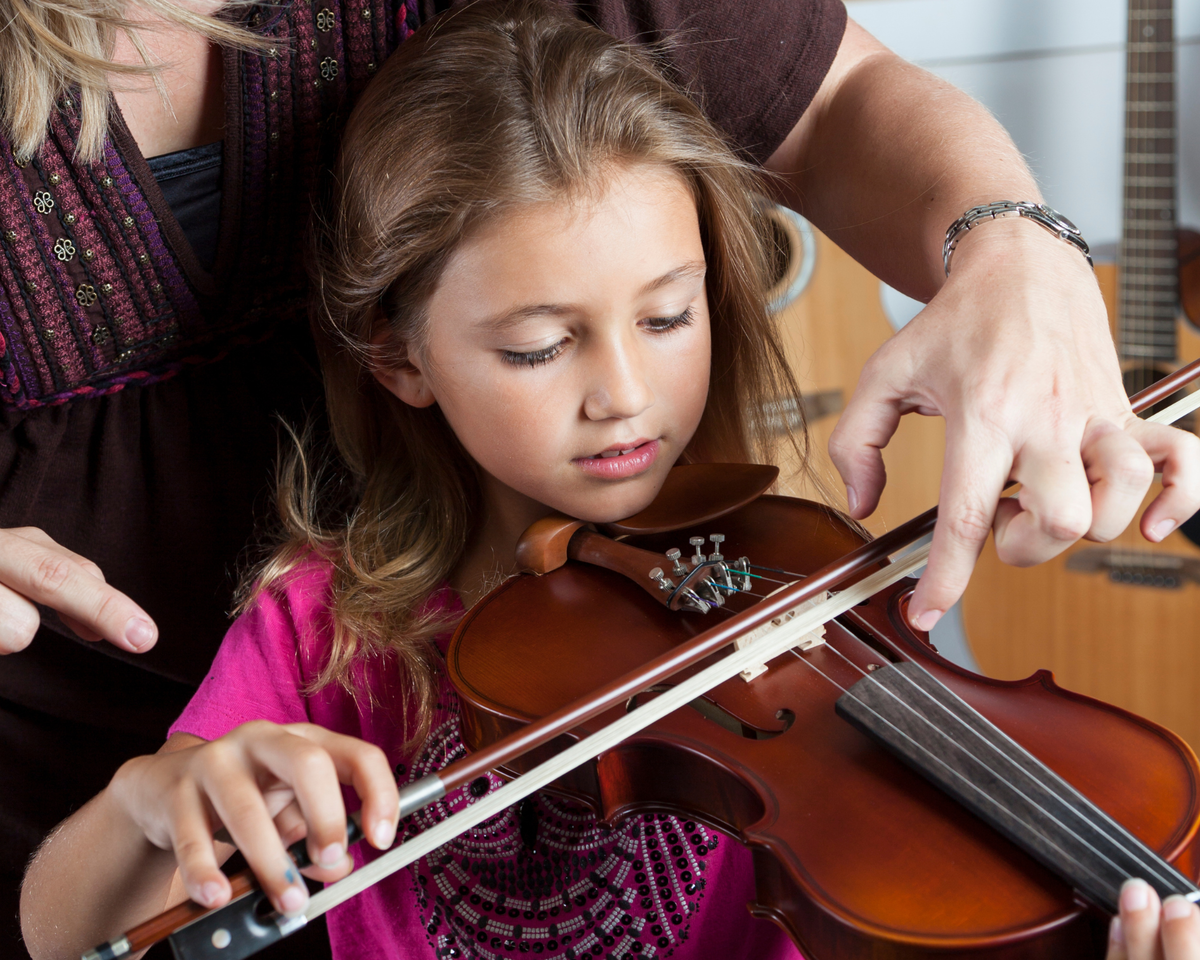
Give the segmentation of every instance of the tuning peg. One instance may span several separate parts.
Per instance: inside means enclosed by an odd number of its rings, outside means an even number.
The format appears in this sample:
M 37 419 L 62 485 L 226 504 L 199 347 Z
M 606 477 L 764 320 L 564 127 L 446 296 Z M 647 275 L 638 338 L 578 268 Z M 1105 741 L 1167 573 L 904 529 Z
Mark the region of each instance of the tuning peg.
M 715 562 L 719 562 L 723 560 L 723 556 L 721 552 L 721 544 L 725 541 L 725 536 L 721 534 L 711 534 L 709 539 L 715 547 L 714 552 L 710 554 L 709 559 Z
M 698 566 L 706 561 L 706 557 L 701 549 L 705 544 L 705 538 L 701 536 L 696 536 L 689 539 L 689 544 L 694 548 L 695 554 L 690 558 L 693 566 Z

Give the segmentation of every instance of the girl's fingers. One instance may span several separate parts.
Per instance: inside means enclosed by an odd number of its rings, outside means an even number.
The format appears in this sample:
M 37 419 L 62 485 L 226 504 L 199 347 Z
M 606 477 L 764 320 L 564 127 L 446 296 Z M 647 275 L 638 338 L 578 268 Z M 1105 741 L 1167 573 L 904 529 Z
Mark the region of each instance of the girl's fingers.
M 1154 476 L 1154 464 L 1135 438 L 1110 421 L 1098 420 L 1090 424 L 1084 435 L 1081 454 L 1091 489 L 1092 512 L 1091 525 L 1085 534 L 1088 539 L 1099 542 L 1111 541 L 1123 532 L 1135 515 Z
M 1166 899 L 1162 906 L 1162 924 L 1161 941 L 1165 960 L 1200 960 L 1200 908 L 1177 895 Z
M 1160 541 L 1200 509 L 1200 438 L 1190 433 L 1167 426 L 1139 421 L 1127 430 L 1147 453 L 1156 468 L 1162 475 L 1163 491 L 1144 512 L 1140 526 L 1143 536 L 1154 542 Z
M 193 783 L 187 782 L 179 785 L 173 798 L 171 814 L 171 840 L 180 876 L 191 899 L 207 907 L 215 907 L 225 904 L 230 894 L 229 881 L 219 866 L 214 847 L 213 833 L 205 802 Z
M 241 735 L 237 738 L 214 741 L 206 746 L 201 785 L 216 813 L 276 909 L 285 914 L 293 915 L 303 909 L 308 899 L 307 890 L 278 833 L 264 799 L 251 760 L 255 744 L 247 742 L 246 727 L 260 727 L 258 723 L 239 728 Z
M 1144 880 L 1132 879 L 1125 882 L 1120 893 L 1119 936 L 1123 952 L 1116 955 L 1123 960 L 1163 960 L 1160 948 L 1160 901 L 1154 890 Z
M 340 782 L 351 785 L 362 801 L 361 823 L 366 840 L 379 849 L 387 849 L 394 842 L 399 816 L 399 799 L 397 785 L 386 755 L 378 747 L 360 740 L 335 733 L 315 725 L 303 724 L 286 728 L 300 735 L 313 740 L 326 750 L 334 765 Z
M 338 868 L 346 858 L 346 814 L 340 788 L 340 779 L 330 749 L 347 749 L 340 741 L 368 746 L 360 741 L 330 733 L 332 740 L 325 744 L 316 742 L 318 737 L 301 735 L 300 731 L 309 725 L 290 725 L 275 729 L 276 734 L 256 741 L 253 750 L 255 759 L 277 778 L 291 787 L 307 827 L 307 851 L 314 865 L 324 868 Z

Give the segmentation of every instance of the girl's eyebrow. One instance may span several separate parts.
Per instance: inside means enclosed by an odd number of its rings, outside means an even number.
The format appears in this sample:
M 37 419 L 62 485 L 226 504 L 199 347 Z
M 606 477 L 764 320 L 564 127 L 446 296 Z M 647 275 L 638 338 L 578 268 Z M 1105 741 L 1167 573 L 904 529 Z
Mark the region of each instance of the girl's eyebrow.
M 480 327 L 491 332 L 501 332 L 532 318 L 550 316 L 558 316 L 570 313 L 572 308 L 565 305 L 555 304 L 529 304 L 516 307 L 493 317 L 483 320 L 479 323 Z M 703 277 L 706 271 L 706 263 L 702 261 L 687 261 L 644 285 L 639 293 L 646 294 L 683 280 Z

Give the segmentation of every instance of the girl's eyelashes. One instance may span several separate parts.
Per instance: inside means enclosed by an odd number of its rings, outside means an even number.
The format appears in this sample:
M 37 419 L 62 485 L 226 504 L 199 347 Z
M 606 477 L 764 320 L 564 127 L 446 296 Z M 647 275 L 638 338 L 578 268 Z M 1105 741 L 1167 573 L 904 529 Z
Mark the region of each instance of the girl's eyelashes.
M 509 350 L 502 351 L 502 359 L 507 363 L 517 366 L 535 367 L 551 361 L 561 353 L 565 341 L 560 341 L 551 346 L 528 352 L 509 351 Z
M 658 317 L 648 318 L 646 322 L 649 328 L 656 332 L 664 332 L 689 325 L 694 321 L 694 312 L 693 307 L 689 305 L 681 314 L 670 317 Z
M 508 350 L 500 351 L 503 361 L 514 366 L 525 367 L 536 367 L 554 360 L 563 350 L 566 340 L 564 339 L 548 347 L 526 352 Z M 656 333 L 665 333 L 691 324 L 694 319 L 694 308 L 690 305 L 680 314 L 669 317 L 651 317 L 644 321 L 648 329 Z

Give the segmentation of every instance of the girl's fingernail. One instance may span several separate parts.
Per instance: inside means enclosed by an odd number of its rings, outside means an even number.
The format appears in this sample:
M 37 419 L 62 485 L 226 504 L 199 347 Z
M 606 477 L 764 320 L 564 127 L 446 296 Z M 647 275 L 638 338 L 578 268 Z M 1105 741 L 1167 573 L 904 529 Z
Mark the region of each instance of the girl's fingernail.
M 933 628 L 939 621 L 942 617 L 944 612 L 939 610 L 929 610 L 922 614 L 916 619 L 915 624 L 918 629 L 922 631 L 927 632 Z
M 318 861 L 321 866 L 328 867 L 332 867 L 337 865 L 341 862 L 345 855 L 345 849 L 343 845 L 339 843 L 333 843 L 322 849 L 319 853 Z
M 280 895 L 280 905 L 284 913 L 293 914 L 303 909 L 307 902 L 308 898 L 306 890 L 297 886 L 290 886 Z
M 847 500 L 849 512 L 852 514 L 856 511 L 858 503 L 858 496 L 855 490 L 852 486 L 847 486 Z
M 1175 521 L 1170 519 L 1165 519 L 1154 526 L 1151 532 L 1154 537 L 1158 540 L 1162 540 L 1175 529 L 1176 525 Z
M 1110 942 L 1117 945 L 1123 945 L 1123 931 L 1121 921 L 1119 916 L 1114 916 L 1110 924 L 1109 937 Z
M 151 624 L 142 618 L 133 617 L 127 623 L 125 629 L 125 640 L 136 650 L 144 649 L 155 640 L 155 633 Z
M 210 906 L 215 905 L 221 893 L 221 885 L 215 881 L 210 881 L 202 885 L 201 893 L 203 905 Z
M 1125 882 L 1121 890 L 1120 901 L 1122 909 L 1129 911 L 1138 911 L 1146 909 L 1149 904 L 1149 886 L 1145 881 L 1138 879 L 1132 879 Z
M 376 826 L 373 837 L 375 846 L 379 849 L 387 849 L 392 845 L 394 838 L 394 829 L 390 823 L 382 822 Z
M 1163 903 L 1163 916 L 1164 920 L 1173 920 L 1182 919 L 1190 915 L 1192 911 L 1192 905 L 1183 897 L 1179 895 L 1174 895 L 1167 898 Z

